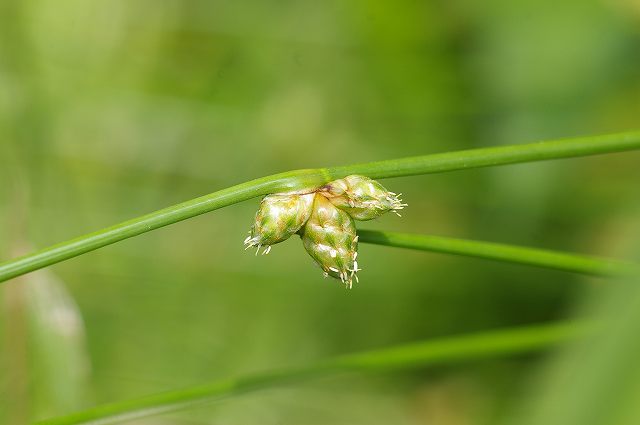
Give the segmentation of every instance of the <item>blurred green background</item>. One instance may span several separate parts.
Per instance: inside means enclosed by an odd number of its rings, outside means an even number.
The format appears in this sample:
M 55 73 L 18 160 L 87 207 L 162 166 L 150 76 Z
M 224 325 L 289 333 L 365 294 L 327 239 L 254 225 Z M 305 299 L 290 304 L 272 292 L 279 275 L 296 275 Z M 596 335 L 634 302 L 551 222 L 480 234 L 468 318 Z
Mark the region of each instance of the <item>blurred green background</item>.
M 469 148 L 637 129 L 640 115 L 640 1 L 631 0 L 506 1 L 298 1 L 0 0 L 0 258 L 5 259 L 255 177 L 292 169 L 336 165 Z M 602 281 L 554 271 L 364 245 L 360 245 L 361 283 L 349 291 L 322 276 L 296 238 L 276 246 L 268 257 L 254 257 L 241 246 L 259 201 L 253 200 L 156 231 L 10 282 L 0 289 L 0 423 L 18 424 L 98 404 L 275 367 L 305 364 L 334 355 L 434 337 L 566 318 L 584 290 Z M 628 257 L 639 223 L 640 154 L 630 153 L 389 180 L 383 182 L 391 191 L 402 192 L 409 207 L 401 219 L 391 215 L 359 227 L 463 237 L 608 256 Z M 163 424 L 489 424 L 498 422 L 525 391 L 544 356 L 532 355 L 382 376 L 343 379 L 252 395 L 142 423 Z

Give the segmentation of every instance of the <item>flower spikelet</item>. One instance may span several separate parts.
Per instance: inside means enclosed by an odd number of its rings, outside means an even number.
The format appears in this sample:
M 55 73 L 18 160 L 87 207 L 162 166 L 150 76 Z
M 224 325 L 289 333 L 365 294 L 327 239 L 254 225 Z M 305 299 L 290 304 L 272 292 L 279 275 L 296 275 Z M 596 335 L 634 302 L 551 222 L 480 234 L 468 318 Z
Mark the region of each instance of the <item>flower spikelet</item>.
M 299 231 L 311 215 L 314 198 L 314 193 L 310 194 L 274 194 L 266 196 L 261 202 L 252 227 L 250 231 L 250 235 L 244 241 L 246 248 L 257 247 L 259 252 L 261 247 L 266 247 L 263 254 L 270 252 L 271 246 L 287 239 L 292 235 Z
M 357 262 L 357 238 L 355 224 L 351 216 L 344 211 L 337 208 L 322 195 L 316 193 L 312 214 L 302 230 L 302 239 L 304 247 L 309 254 L 323 270 L 326 276 L 331 276 L 341 280 L 347 287 L 351 288 L 354 277 L 357 281 L 356 271 L 358 271 Z
M 351 175 L 342 179 L 336 180 L 327 184 L 320 189 L 320 193 L 328 199 L 332 204 L 351 215 L 354 219 L 364 221 L 376 218 L 389 211 L 399 215 L 398 211 L 403 209 L 407 205 L 399 198 L 401 194 L 397 194 L 389 191 L 378 182 L 367 177 L 356 175 Z

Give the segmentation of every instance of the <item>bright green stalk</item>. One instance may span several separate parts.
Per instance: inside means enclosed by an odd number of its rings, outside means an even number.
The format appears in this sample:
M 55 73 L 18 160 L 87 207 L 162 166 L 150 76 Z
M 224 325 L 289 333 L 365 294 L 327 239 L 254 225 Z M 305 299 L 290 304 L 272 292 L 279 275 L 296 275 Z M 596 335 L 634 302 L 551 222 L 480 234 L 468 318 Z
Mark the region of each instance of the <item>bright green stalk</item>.
M 424 174 L 482 167 L 598 154 L 640 149 L 640 131 L 616 134 L 549 141 L 534 143 L 476 149 L 329 168 L 291 171 L 253 180 L 194 199 L 61 243 L 31 254 L 0 264 L 0 282 L 74 257 L 119 241 L 242 201 L 272 193 L 316 187 L 351 174 L 358 174 L 373 178 L 384 178 Z
M 583 274 L 601 276 L 621 276 L 631 274 L 640 274 L 640 266 L 633 263 L 610 259 L 524 247 L 493 243 L 436 236 L 407 234 L 366 230 L 359 230 L 358 234 L 360 242 L 396 247 L 474 257 L 562 270 Z
M 100 406 L 61 417 L 38 422 L 42 425 L 97 424 L 106 425 L 184 409 L 215 401 L 221 398 L 263 389 L 274 388 L 287 384 L 305 381 L 344 372 L 370 372 L 437 365 L 475 359 L 488 358 L 540 350 L 583 334 L 591 328 L 583 324 L 567 323 L 552 324 L 522 327 L 439 339 L 338 357 L 312 366 L 268 372 L 235 379 L 224 380 L 185 389 L 160 393 L 133 400 L 128 400 Z

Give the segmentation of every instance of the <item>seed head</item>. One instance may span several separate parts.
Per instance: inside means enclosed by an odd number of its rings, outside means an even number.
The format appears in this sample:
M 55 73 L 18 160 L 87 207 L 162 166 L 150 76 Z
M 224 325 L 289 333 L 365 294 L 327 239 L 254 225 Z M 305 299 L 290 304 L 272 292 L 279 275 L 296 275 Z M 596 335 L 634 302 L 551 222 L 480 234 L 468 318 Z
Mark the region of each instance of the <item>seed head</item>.
M 274 194 L 266 196 L 262 201 L 256 214 L 254 223 L 250 231 L 250 235 L 244 241 L 246 248 L 257 247 L 259 252 L 261 247 L 266 247 L 262 254 L 267 254 L 270 250 L 272 245 L 284 241 L 300 230 L 311 214 L 315 194 L 311 194 Z
M 337 208 L 322 195 L 316 194 L 311 215 L 302 230 L 302 239 L 305 249 L 309 254 L 323 270 L 325 275 L 339 279 L 351 289 L 354 277 L 358 281 L 356 274 L 358 270 L 357 261 L 357 238 L 355 224 L 350 215 Z
M 354 219 L 364 221 L 376 218 L 389 211 L 399 216 L 401 215 L 397 212 L 406 206 L 399 197 L 402 194 L 397 194 L 390 192 L 379 183 L 367 177 L 356 175 L 351 175 L 341 179 L 333 181 L 324 186 L 320 189 L 320 193 L 326 197 L 335 206 L 349 213 Z

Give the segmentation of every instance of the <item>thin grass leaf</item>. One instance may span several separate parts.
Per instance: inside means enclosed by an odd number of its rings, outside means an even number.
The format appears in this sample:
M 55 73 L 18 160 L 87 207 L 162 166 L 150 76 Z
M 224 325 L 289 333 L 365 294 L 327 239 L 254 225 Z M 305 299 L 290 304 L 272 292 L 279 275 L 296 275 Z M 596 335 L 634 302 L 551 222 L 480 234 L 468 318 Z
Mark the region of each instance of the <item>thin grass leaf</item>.
M 389 232 L 365 230 L 358 230 L 359 242 L 379 245 L 466 256 L 561 270 L 582 274 L 598 276 L 620 276 L 640 274 L 640 265 L 634 263 L 611 259 L 568 253 L 502 244 L 427 235 L 408 234 Z
M 330 181 L 354 174 L 363 175 L 372 178 L 385 178 L 416 175 L 474 168 L 599 154 L 640 149 L 640 131 L 634 132 L 556 140 L 525 144 L 484 148 L 428 155 L 328 168 L 291 171 L 260 178 L 234 186 L 197 198 L 61 243 L 31 254 L 0 264 L 0 282 L 43 268 L 114 243 L 135 236 L 227 206 L 271 193 L 317 187 Z
M 223 398 L 258 390 L 274 388 L 289 384 L 347 372 L 376 372 L 429 366 L 510 355 L 540 350 L 579 336 L 591 328 L 583 323 L 567 322 L 490 331 L 481 333 L 444 338 L 338 357 L 312 366 L 268 372 L 235 379 L 222 380 L 205 385 L 151 395 L 146 397 L 99 406 L 70 415 L 37 422 L 41 425 L 101 424 L 106 425 L 195 407 Z

